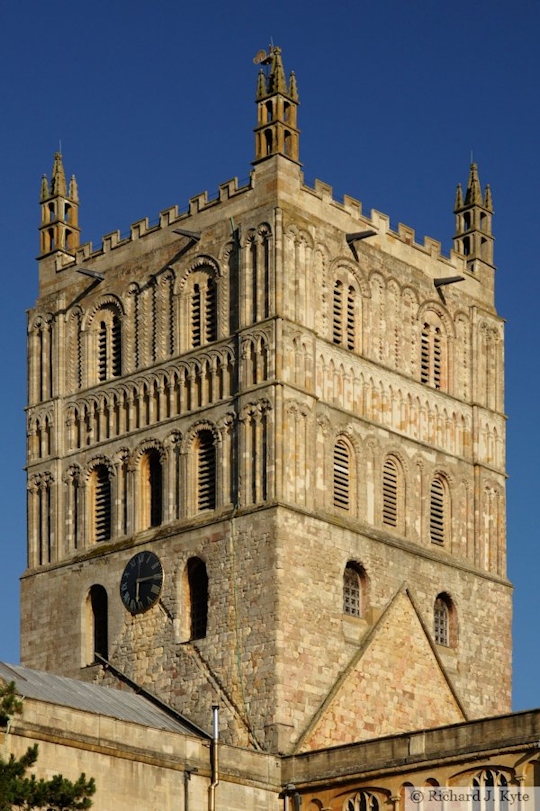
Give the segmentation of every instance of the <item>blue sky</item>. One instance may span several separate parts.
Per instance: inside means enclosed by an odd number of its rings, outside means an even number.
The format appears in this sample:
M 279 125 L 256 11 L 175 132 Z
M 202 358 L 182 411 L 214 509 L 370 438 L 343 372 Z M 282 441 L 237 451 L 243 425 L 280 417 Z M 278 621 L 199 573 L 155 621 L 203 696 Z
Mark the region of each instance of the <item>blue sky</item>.
M 336 197 L 348 194 L 361 200 L 365 211 L 375 208 L 416 229 L 418 241 L 426 234 L 441 241 L 448 253 L 454 226 L 452 211 L 456 184 L 466 182 L 471 155 L 478 161 L 482 183 L 490 182 L 493 189 L 497 307 L 507 321 L 508 505 L 509 574 L 515 585 L 515 709 L 540 705 L 540 649 L 536 637 L 540 564 L 537 506 L 540 483 L 538 400 L 540 319 L 537 314 L 540 282 L 536 251 L 538 191 L 540 187 L 538 78 L 540 74 L 540 3 L 520 0 L 512 6 L 501 0 L 382 0 L 319 4 L 278 0 L 265 4 L 211 1 L 200 3 L 95 0 L 91 3 L 23 1 L 0 9 L 1 174 L 0 178 L 3 304 L 0 326 L 0 372 L 4 384 L 0 407 L 4 456 L 0 493 L 1 520 L 0 659 L 18 662 L 18 580 L 25 563 L 25 315 L 36 299 L 40 177 L 51 172 L 53 154 L 61 141 L 66 172 L 78 176 L 82 239 L 98 245 L 103 235 L 144 217 L 154 221 L 160 211 L 174 204 L 185 207 L 189 198 L 230 178 L 248 176 L 254 148 L 256 52 L 272 41 L 282 47 L 286 70 L 296 70 L 300 96 L 301 158 L 308 183 L 317 177 L 333 186 Z

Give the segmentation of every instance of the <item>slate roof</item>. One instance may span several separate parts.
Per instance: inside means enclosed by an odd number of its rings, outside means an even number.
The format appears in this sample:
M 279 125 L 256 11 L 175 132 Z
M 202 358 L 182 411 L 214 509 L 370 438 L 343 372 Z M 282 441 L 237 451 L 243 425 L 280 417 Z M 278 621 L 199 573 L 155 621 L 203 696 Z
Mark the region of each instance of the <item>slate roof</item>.
M 19 665 L 12 665 L 0 662 L 0 679 L 16 683 L 17 692 L 21 696 L 142 725 L 195 736 L 197 731 L 187 718 L 183 724 L 180 714 L 175 718 L 143 696 L 130 691 L 101 686 L 45 672 L 33 670 Z

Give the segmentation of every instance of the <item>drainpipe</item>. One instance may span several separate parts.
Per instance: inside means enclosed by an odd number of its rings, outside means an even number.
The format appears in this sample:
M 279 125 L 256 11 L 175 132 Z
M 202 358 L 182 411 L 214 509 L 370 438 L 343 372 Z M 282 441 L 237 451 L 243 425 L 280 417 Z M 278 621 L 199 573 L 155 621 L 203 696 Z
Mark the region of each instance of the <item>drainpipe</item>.
M 285 785 L 283 794 L 282 795 L 284 802 L 284 811 L 301 811 L 302 801 L 301 795 L 296 790 L 296 786 L 291 783 Z
M 209 787 L 208 796 L 208 811 L 215 811 L 215 790 L 219 782 L 219 760 L 218 756 L 219 734 L 219 705 L 212 705 L 213 721 L 213 734 L 210 749 L 211 782 Z

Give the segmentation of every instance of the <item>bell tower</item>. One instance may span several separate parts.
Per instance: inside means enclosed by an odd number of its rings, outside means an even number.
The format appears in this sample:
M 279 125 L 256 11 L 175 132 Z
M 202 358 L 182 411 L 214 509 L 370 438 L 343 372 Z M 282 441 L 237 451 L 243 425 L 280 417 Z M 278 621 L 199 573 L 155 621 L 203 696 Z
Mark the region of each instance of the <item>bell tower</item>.
M 28 565 L 21 582 L 21 661 L 29 667 L 117 686 L 121 677 L 142 686 L 203 728 L 216 701 L 222 706 L 222 741 L 275 753 L 306 751 L 510 711 L 511 586 L 506 577 L 503 326 L 494 304 L 490 192 L 482 194 L 475 165 L 465 193 L 457 191 L 455 251 L 447 258 L 430 237 L 418 244 L 410 227 L 390 228 L 389 218 L 377 211 L 367 216 L 355 198 L 336 200 L 326 182 L 305 185 L 299 165 L 296 79 L 286 80 L 279 47 L 259 55 L 255 166 L 245 186 L 228 180 L 212 200 L 205 192 L 190 199 L 188 209 L 166 208 L 152 226 L 147 218 L 133 223 L 128 236 L 112 230 L 98 247 L 78 244 L 76 185 L 66 185 L 61 155 L 56 154 L 51 181 L 43 179 L 39 297 L 28 319 Z
M 41 209 L 40 241 L 40 257 L 56 251 L 61 251 L 72 254 L 80 242 L 80 229 L 78 223 L 78 193 L 76 180 L 74 174 L 67 187 L 61 152 L 55 153 L 50 185 L 46 175 L 42 178 L 40 199 Z
M 261 51 L 256 58 L 259 63 L 270 67 L 267 74 L 261 68 L 258 78 L 256 100 L 258 107 L 258 123 L 255 129 L 256 145 L 255 164 L 277 154 L 282 155 L 299 164 L 299 131 L 297 127 L 297 110 L 299 102 L 295 73 L 291 72 L 288 84 L 285 77 L 280 48 L 272 45 L 268 56 Z
M 479 268 L 479 264 L 486 265 L 493 267 L 493 245 L 492 224 L 493 206 L 490 186 L 486 184 L 484 196 L 482 192 L 478 172 L 477 164 L 472 162 L 464 199 L 461 184 L 457 188 L 454 213 L 456 217 L 456 233 L 454 237 L 454 247 L 457 252 L 466 256 L 468 269 L 473 272 Z

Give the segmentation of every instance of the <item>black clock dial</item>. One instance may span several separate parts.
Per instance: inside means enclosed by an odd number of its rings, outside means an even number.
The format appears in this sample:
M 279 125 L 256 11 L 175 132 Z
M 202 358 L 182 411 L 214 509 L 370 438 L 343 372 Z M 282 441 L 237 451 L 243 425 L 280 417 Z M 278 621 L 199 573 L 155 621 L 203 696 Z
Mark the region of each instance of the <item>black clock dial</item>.
M 147 551 L 141 551 L 131 558 L 124 570 L 120 584 L 120 595 L 126 609 L 132 614 L 143 613 L 154 605 L 159 598 L 163 582 L 163 570 L 160 560 L 154 553 Z

